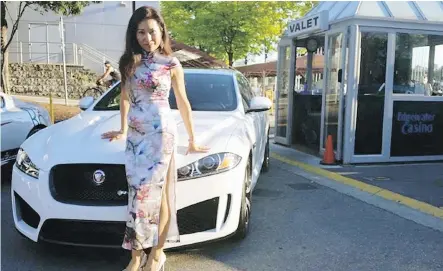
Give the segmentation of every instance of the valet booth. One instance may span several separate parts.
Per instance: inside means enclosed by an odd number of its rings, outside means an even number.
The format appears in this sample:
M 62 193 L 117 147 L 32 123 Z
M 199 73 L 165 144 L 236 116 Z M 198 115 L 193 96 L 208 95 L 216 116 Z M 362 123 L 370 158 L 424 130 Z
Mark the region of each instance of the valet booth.
M 304 17 L 290 22 L 278 45 L 277 82 L 275 125 L 275 142 L 321 156 L 325 150 L 326 137 L 332 135 L 335 159 L 343 164 L 443 160 L 443 1 L 368 2 L 334 1 L 320 3 Z M 307 56 L 306 70 L 301 83 L 297 69 L 297 59 L 301 56 Z M 322 76 L 314 76 L 315 61 L 323 63 Z

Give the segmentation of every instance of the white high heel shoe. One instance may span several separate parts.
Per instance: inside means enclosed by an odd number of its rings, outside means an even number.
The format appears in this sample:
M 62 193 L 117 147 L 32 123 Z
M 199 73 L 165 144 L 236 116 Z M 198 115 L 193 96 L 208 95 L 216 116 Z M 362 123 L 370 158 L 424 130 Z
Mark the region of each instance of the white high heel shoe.
M 162 253 L 158 259 L 159 260 L 154 260 L 159 263 L 158 264 L 156 270 L 157 271 L 164 271 L 165 264 L 166 260 L 166 256 L 164 252 L 162 252 Z M 147 271 L 147 265 L 141 265 L 141 271 Z M 124 269 L 123 271 L 125 271 Z
M 156 271 L 164 271 L 165 264 L 166 260 L 166 255 L 163 251 L 162 253 L 158 260 L 158 264 L 157 269 Z
M 147 255 L 143 253 L 142 260 L 141 258 L 140 268 L 139 266 L 138 271 L 143 271 L 144 266 L 147 264 L 148 257 Z M 127 271 L 126 267 L 125 269 L 121 270 L 123 271 Z

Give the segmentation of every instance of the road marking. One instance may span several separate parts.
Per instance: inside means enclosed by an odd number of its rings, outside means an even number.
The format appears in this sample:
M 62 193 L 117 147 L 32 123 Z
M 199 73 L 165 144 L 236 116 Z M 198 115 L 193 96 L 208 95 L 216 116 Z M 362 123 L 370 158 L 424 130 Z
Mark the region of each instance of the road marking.
M 352 175 L 359 174 L 359 172 L 335 172 L 340 175 L 345 175 L 343 176 L 348 175 Z
M 280 161 L 291 165 L 296 166 L 308 172 L 325 177 L 332 180 L 357 188 L 361 190 L 383 198 L 392 201 L 396 202 L 430 215 L 443 219 L 443 209 L 437 207 L 424 202 L 419 201 L 385 189 L 372 185 L 347 177 L 341 175 L 334 172 L 331 172 L 321 168 L 301 162 L 293 160 L 275 153 L 271 153 L 271 157 Z
M 387 181 L 392 180 L 388 177 L 384 177 L 380 176 L 382 177 L 364 177 L 364 179 L 371 181 Z

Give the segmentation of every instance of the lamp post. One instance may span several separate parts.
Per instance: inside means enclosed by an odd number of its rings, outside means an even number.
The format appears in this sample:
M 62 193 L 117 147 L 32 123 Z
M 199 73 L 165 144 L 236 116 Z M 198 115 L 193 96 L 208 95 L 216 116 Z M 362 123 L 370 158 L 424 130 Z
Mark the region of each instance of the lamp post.
M 68 103 L 68 98 L 67 81 L 66 62 L 65 46 L 64 31 L 64 27 L 63 16 L 60 16 L 60 27 L 61 45 L 62 54 L 63 68 L 64 83 L 65 99 L 65 104 L 67 107 Z
M 65 105 L 68 105 L 68 101 L 67 80 L 66 64 L 65 43 L 65 37 L 64 33 L 65 33 L 63 16 L 64 15 L 60 16 L 59 25 L 59 30 L 61 38 L 61 45 L 63 64 L 64 83 L 65 99 Z M 121 7 L 126 7 L 126 5 L 123 0 L 120 4 L 115 5 L 117 6 L 112 6 L 108 8 L 98 9 L 92 10 L 88 12 L 83 12 L 82 15 L 88 15 L 95 14 L 100 12 L 104 12 L 108 9 L 113 9 Z M 135 7 L 135 1 L 133 1 L 133 11 Z M 73 16 L 69 18 L 72 18 L 77 16 Z

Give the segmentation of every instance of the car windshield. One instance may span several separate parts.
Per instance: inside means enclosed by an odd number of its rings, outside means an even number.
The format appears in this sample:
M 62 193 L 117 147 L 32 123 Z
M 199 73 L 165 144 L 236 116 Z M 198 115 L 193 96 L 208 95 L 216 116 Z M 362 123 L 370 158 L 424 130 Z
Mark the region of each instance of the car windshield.
M 186 93 L 191 105 L 193 111 L 234 111 L 237 107 L 237 101 L 233 78 L 231 75 L 195 73 L 185 73 L 185 81 Z M 99 101 L 94 108 L 95 111 L 119 110 L 120 104 L 120 84 L 118 84 Z M 169 101 L 171 109 L 177 109 L 176 99 L 173 91 L 171 89 L 170 94 Z

